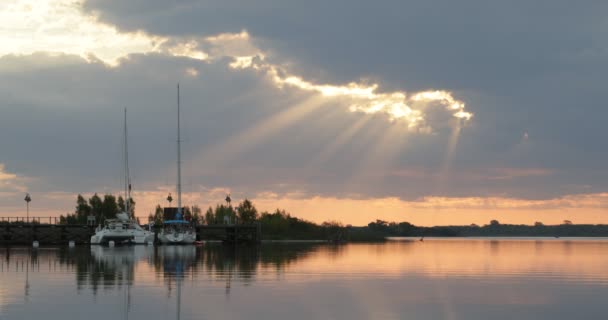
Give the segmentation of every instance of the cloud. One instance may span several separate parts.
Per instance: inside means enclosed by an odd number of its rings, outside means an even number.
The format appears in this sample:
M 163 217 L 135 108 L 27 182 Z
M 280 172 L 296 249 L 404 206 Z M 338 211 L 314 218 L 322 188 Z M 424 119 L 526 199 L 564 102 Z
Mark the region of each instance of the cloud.
M 404 91 L 388 93 L 377 93 L 378 84 L 365 85 L 352 82 L 346 85 L 318 84 L 305 80 L 299 76 L 289 73 L 285 67 L 267 62 L 263 51 L 257 48 L 248 32 L 243 30 L 239 33 L 222 33 L 205 37 L 171 37 L 147 34 L 141 31 L 119 32 L 115 27 L 101 23 L 96 19 L 94 14 L 85 15 L 80 10 L 80 2 L 73 0 L 49 0 L 35 5 L 29 0 L 13 0 L 2 10 L 5 19 L 14 22 L 1 30 L 8 38 L 3 42 L 5 47 L 0 49 L 0 54 L 31 54 L 38 51 L 49 52 L 58 52 L 65 55 L 76 54 L 88 60 L 99 59 L 105 63 L 114 66 L 130 54 L 158 52 L 177 57 L 186 57 L 203 61 L 220 59 L 228 56 L 234 60 L 230 65 L 236 69 L 252 68 L 256 70 L 264 70 L 279 87 L 288 85 L 301 90 L 318 92 L 325 97 L 349 100 L 349 110 L 370 113 L 385 113 L 392 120 L 402 120 L 409 128 L 424 132 L 433 131 L 433 124 L 429 122 L 424 110 L 434 103 L 445 106 L 455 118 L 469 120 L 473 114 L 464 110 L 464 103 L 453 98 L 450 92 L 437 90 L 414 93 L 409 99 Z M 190 68 L 186 71 L 193 76 L 197 75 L 196 69 Z
M 5 172 L 5 165 L 0 163 L 0 181 L 4 181 L 3 182 L 7 181 L 11 181 L 16 179 L 18 177 L 14 174 L 13 174 Z
M 0 197 L 12 196 L 18 193 L 24 193 L 27 189 L 25 183 L 27 179 L 16 174 L 8 172 L 7 171 L 4 164 L 0 163 Z
M 0 36 L 3 40 L 0 44 L 0 55 L 11 54 L 30 54 L 41 51 L 63 54 L 76 54 L 89 59 L 99 59 L 110 64 L 116 64 L 118 59 L 134 52 L 147 52 L 154 51 L 157 42 L 160 38 L 147 35 L 141 32 L 134 32 L 126 33 L 118 31 L 115 27 L 98 22 L 93 15 L 84 15 L 80 9 L 81 2 L 76 0 L 8 0 L 0 4 L 0 20 L 4 22 L 0 30 Z
M 538 145 L 549 144 L 552 151 L 539 150 L 519 160 L 523 165 L 536 167 L 559 158 L 574 163 L 576 154 L 592 151 L 602 156 L 584 157 L 582 167 L 600 168 L 606 154 L 602 134 L 607 113 L 601 106 L 604 99 L 603 76 L 608 70 L 607 44 L 604 38 L 606 2 L 591 1 L 573 8 L 567 0 L 532 4 L 524 0 L 496 3 L 479 0 L 452 1 L 448 0 L 364 1 L 337 0 L 323 3 L 291 2 L 268 0 L 245 3 L 234 0 L 184 1 L 177 4 L 154 1 L 87 0 L 84 4 L 85 11 L 97 13 L 99 19 L 126 31 L 145 30 L 155 35 L 186 37 L 205 37 L 220 33 L 237 33 L 247 29 L 257 46 L 267 49 L 265 57 L 274 64 L 287 64 L 291 73 L 314 84 L 347 84 L 358 79 L 369 79 L 369 83 L 378 83 L 382 91 L 393 92 L 407 89 L 410 93 L 439 89 L 447 91 L 467 103 L 467 111 L 475 114 L 474 121 L 478 135 L 469 138 L 478 153 L 488 150 L 482 157 L 503 159 L 507 156 L 503 152 L 519 142 L 521 132 L 528 132 Z M 572 125 L 585 123 L 585 129 L 568 130 Z
M 606 161 L 604 90 L 601 84 L 606 70 L 605 44 L 598 33 L 603 3 L 571 8 L 560 0 L 551 4 L 551 10 L 522 1 L 494 5 L 477 0 L 456 3 L 445 0 L 389 2 L 328 2 L 321 11 L 312 3 L 262 1 L 255 4 L 229 1 L 130 1 L 14 0 L 2 3 L 0 33 L 5 42 L 0 45 L 0 161 L 17 176 L 36 177 L 33 193 L 112 192 L 120 182 L 121 109 L 128 105 L 135 188 L 144 192 L 172 189 L 175 173 L 175 83 L 182 83 L 185 183 L 195 192 L 201 188 L 225 188 L 248 195 L 266 192 L 282 197 L 308 199 L 313 197 L 362 200 L 370 199 L 410 201 L 434 198 L 494 198 L 539 201 L 583 194 L 602 194 L 608 187 Z M 564 9 L 571 19 L 563 22 Z

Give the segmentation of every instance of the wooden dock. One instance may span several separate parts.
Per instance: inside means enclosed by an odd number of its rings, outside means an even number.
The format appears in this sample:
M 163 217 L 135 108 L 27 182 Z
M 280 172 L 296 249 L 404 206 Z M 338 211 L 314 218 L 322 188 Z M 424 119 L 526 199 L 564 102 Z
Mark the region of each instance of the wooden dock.
M 0 246 L 23 245 L 32 245 L 33 241 L 38 241 L 40 245 L 67 245 L 71 240 L 77 245 L 89 244 L 91 236 L 95 233 L 95 227 L 84 225 L 58 224 L 36 222 L 32 223 L 12 221 L 13 222 L 0 221 Z M 261 240 L 261 229 L 259 224 L 234 224 L 232 225 L 202 225 L 196 226 L 197 240 L 217 240 L 228 244 L 251 243 L 259 243 Z
M 94 232 L 94 228 L 84 225 L 70 225 L 52 224 L 30 223 L 0 223 L 0 246 L 21 245 L 31 245 L 34 241 L 38 241 L 40 245 L 67 245 L 71 241 L 78 245 L 84 244 L 88 244 L 91 236 Z

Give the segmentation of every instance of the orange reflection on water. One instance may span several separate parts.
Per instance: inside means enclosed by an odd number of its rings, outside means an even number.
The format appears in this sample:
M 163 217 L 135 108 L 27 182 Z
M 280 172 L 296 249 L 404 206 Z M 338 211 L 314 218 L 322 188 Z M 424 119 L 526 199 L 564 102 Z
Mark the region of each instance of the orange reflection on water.
M 517 277 L 523 279 L 527 277 L 540 278 L 560 278 L 564 280 L 591 281 L 598 283 L 608 284 L 608 241 L 586 240 L 516 240 L 428 239 L 423 240 L 413 239 L 390 242 L 386 244 L 358 244 L 342 246 L 324 247 L 308 257 L 291 266 L 289 272 L 308 276 L 313 275 L 346 275 L 352 277 L 371 275 L 375 277 L 392 277 L 412 274 L 430 277 L 474 277 L 478 278 Z

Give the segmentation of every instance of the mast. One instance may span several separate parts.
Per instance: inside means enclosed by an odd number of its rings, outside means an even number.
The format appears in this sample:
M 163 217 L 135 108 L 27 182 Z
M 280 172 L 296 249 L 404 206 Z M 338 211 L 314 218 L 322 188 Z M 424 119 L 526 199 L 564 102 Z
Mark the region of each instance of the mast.
M 127 134 L 128 136 L 127 127 L 127 109 L 125 106 L 124 113 L 124 157 L 125 179 L 124 185 L 125 191 L 125 210 L 128 216 L 130 217 L 129 205 L 130 201 L 130 190 L 131 188 L 129 175 L 128 156 L 128 143 Z
M 182 215 L 181 194 L 181 149 L 180 126 L 180 99 L 179 82 L 177 85 L 177 190 L 178 196 L 177 203 L 178 207 L 177 212 L 180 216 Z M 183 220 L 183 215 L 182 218 Z

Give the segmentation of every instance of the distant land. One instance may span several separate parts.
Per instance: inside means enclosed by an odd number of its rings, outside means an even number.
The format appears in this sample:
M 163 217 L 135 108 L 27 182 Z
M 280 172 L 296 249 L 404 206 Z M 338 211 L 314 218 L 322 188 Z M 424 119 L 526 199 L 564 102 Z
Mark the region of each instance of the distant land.
M 489 224 L 481 226 L 476 225 L 456 226 L 438 226 L 428 227 L 416 226 L 406 222 L 396 223 L 379 220 L 370 223 L 365 227 L 352 227 L 352 233 L 354 236 L 355 241 L 360 234 L 362 238 L 369 237 L 369 238 L 378 237 L 503 237 L 608 237 L 608 225 L 600 224 L 596 225 L 584 224 L 573 224 L 569 221 L 564 221 L 564 224 L 554 225 L 545 225 L 539 222 L 534 225 L 524 225 L 502 224 L 496 220 L 492 220 Z
M 338 223 L 326 223 L 319 225 L 299 220 L 301 224 L 310 224 L 307 229 L 315 232 L 310 233 L 299 230 L 298 224 L 292 224 L 284 229 L 277 232 L 271 228 L 266 228 L 262 221 L 262 230 L 263 238 L 270 239 L 296 240 L 317 238 L 321 235 L 328 240 L 359 241 L 382 241 L 389 237 L 415 237 L 419 238 L 428 237 L 553 237 L 557 238 L 566 237 L 608 237 L 608 225 L 594 225 L 565 223 L 558 225 L 545 225 L 538 223 L 534 225 L 523 225 L 501 224 L 494 219 L 490 224 L 481 226 L 476 225 L 456 226 L 436 226 L 430 227 L 416 226 L 407 222 L 400 223 L 377 220 L 363 227 L 343 226 Z
M 217 204 L 215 208 L 209 207 L 204 213 L 199 206 L 184 207 L 184 218 L 196 225 L 216 225 L 236 221 L 240 224 L 260 224 L 263 240 L 318 240 L 341 241 L 382 241 L 388 237 L 608 237 L 608 225 L 600 224 L 573 224 L 569 219 L 558 225 L 546 225 L 539 221 L 532 225 L 523 225 L 503 224 L 496 220 L 491 220 L 488 224 L 480 226 L 475 224 L 448 226 L 417 226 L 407 222 L 391 222 L 377 219 L 366 226 L 355 226 L 345 225 L 338 221 L 327 221 L 319 224 L 293 216 L 284 210 L 277 209 L 273 212 L 259 212 L 250 200 L 246 199 L 234 206 L 229 203 Z M 96 194 L 87 200 L 81 195 L 77 195 L 75 211 L 59 217 L 62 224 L 85 224 L 89 215 L 95 216 L 98 223 L 114 216 L 125 209 L 125 201 L 120 197 L 108 194 L 101 197 Z M 160 225 L 163 219 L 163 210 L 159 204 L 155 213 L 149 215 L 148 221 Z M 130 198 L 130 214 L 134 217 L 135 202 Z

